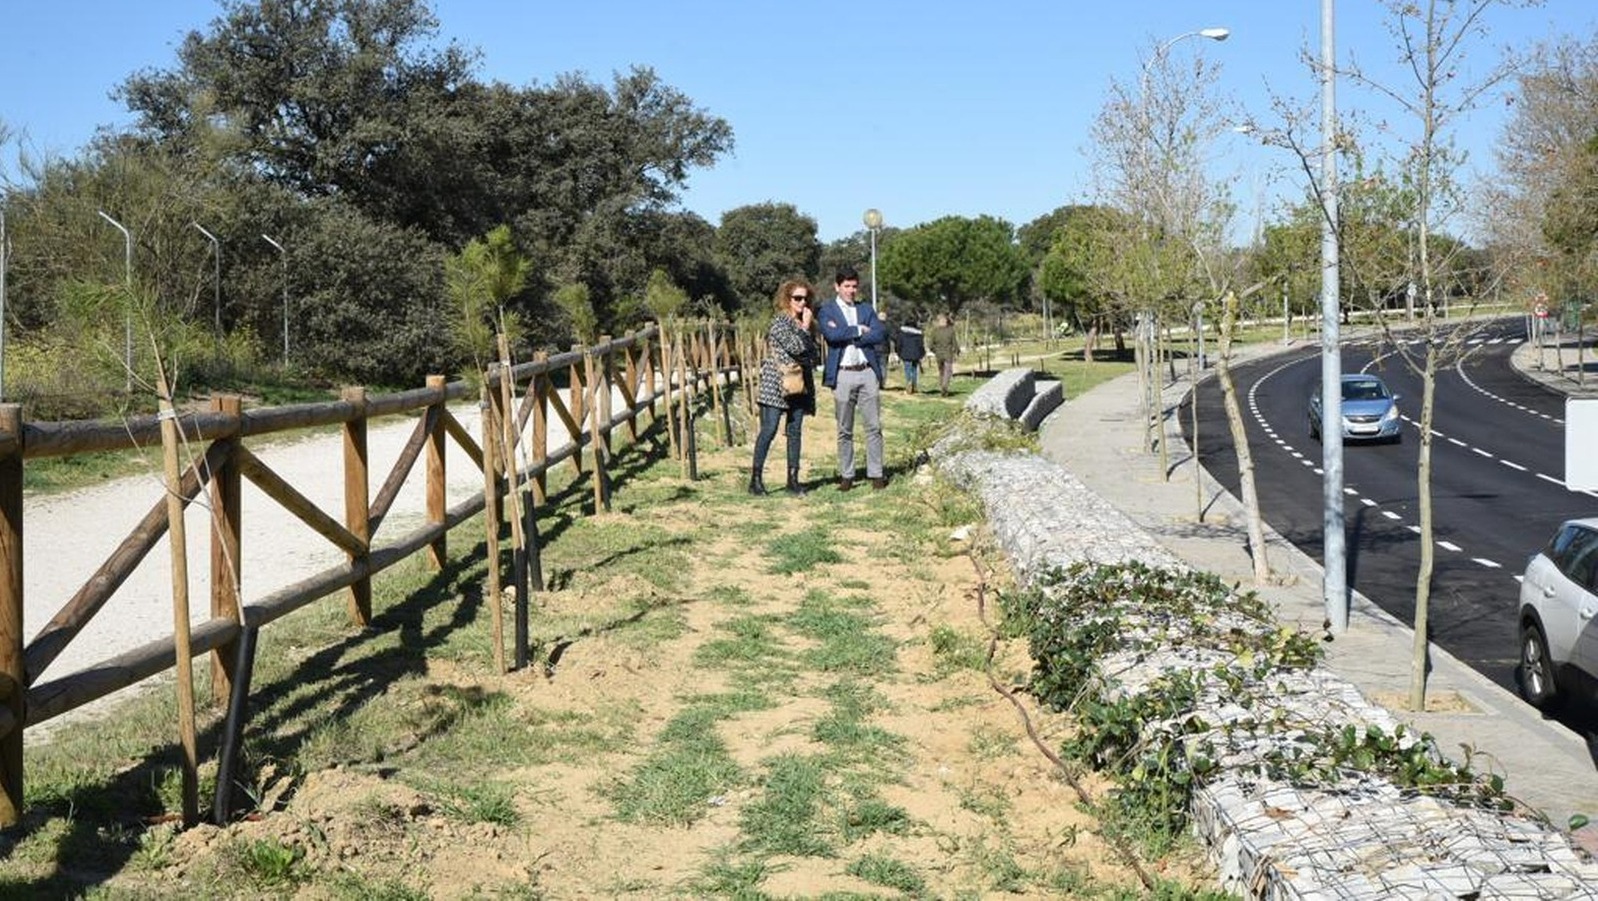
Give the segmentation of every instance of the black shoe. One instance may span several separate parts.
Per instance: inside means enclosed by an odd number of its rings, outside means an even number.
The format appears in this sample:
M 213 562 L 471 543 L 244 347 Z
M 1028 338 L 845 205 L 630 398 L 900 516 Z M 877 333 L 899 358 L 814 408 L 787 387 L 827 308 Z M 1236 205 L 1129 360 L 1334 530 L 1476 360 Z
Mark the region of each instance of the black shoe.
M 752 472 L 748 488 L 748 494 L 755 496 L 764 496 L 768 494 L 767 490 L 763 483 L 763 474 L 758 470 Z
M 841 478 L 839 482 L 838 488 L 840 492 L 849 492 L 854 486 L 854 482 L 852 478 Z
M 881 490 L 886 488 L 888 483 L 888 479 L 884 476 L 870 479 L 873 490 Z
M 806 494 L 806 491 L 799 481 L 798 473 L 798 469 L 792 468 L 788 470 L 786 489 L 789 494 L 795 496 L 802 496 Z

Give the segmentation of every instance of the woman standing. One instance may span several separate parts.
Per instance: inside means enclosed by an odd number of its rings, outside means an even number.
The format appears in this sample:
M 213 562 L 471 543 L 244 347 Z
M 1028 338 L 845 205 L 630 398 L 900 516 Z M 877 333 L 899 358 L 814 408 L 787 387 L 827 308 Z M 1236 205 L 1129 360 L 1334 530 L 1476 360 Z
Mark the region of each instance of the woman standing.
M 751 495 L 764 495 L 763 468 L 780 420 L 786 412 L 787 472 L 787 492 L 797 496 L 805 493 L 799 482 L 799 472 L 803 417 L 816 411 L 813 371 L 818 359 L 817 346 L 812 333 L 813 312 L 810 303 L 815 294 L 810 284 L 801 278 L 783 282 L 774 299 L 775 314 L 768 330 L 768 351 L 762 363 L 757 401 L 760 414 L 760 429 L 755 443 L 749 488 Z M 782 369 L 796 363 L 801 371 L 803 391 L 791 394 L 784 389 Z
M 955 360 L 960 350 L 953 324 L 947 314 L 939 314 L 927 336 L 927 346 L 931 353 L 937 357 L 939 369 L 939 385 L 941 393 L 945 396 L 949 394 L 949 385 L 952 378 Z

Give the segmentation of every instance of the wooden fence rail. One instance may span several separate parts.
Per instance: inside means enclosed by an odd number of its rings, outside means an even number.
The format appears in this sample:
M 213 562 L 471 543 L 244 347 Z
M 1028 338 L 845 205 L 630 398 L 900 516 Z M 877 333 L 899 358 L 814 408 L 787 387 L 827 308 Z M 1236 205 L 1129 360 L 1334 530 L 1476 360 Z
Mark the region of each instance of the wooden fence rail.
M 638 333 L 488 371 L 482 444 L 446 406 L 479 395 L 477 386 L 430 376 L 427 387 L 379 396 L 348 388 L 339 401 L 245 410 L 239 397 L 218 397 L 210 410 L 178 416 L 177 425 L 191 447 L 201 446 L 181 475 L 177 495 L 185 507 L 209 491 L 211 616 L 194 623 L 186 638 L 191 655 L 211 655 L 213 701 L 222 701 L 249 679 L 235 654 L 244 635 L 324 597 L 346 590 L 353 624 L 370 622 L 370 577 L 421 551 L 436 568 L 444 562 L 448 530 L 486 511 L 490 534 L 498 534 L 504 510 L 497 500 L 512 491 L 532 493 L 532 506 L 546 503 L 546 474 L 568 460 L 577 476 L 592 474 L 595 511 L 608 509 L 612 430 L 622 425 L 636 441 L 645 411 L 655 421 L 657 402 L 667 408 L 707 394 L 729 444 L 733 439 L 723 389 L 742 378 L 745 351 L 759 352 L 759 342 L 721 323 L 648 327 Z M 145 447 L 161 440 L 159 416 L 137 417 L 124 422 L 26 422 L 17 405 L 0 405 L 0 827 L 16 824 L 22 811 L 24 731 L 176 666 L 178 635 L 161 637 L 47 681 L 40 678 L 115 594 L 169 530 L 165 492 L 31 641 L 24 641 L 23 477 L 26 459 Z M 241 484 L 246 480 L 341 552 L 344 562 L 245 602 L 240 596 L 243 546 Z M 291 430 L 338 425 L 343 432 L 343 517 L 326 512 L 246 445 L 247 439 Z M 371 420 L 419 411 L 419 421 L 373 495 L 365 440 Z M 425 458 L 425 523 L 397 537 L 377 538 L 417 461 Z M 483 473 L 482 491 L 447 506 L 445 458 L 450 441 Z M 513 417 L 511 461 L 494 445 L 493 416 Z M 518 665 L 525 665 L 526 583 L 517 582 Z M 691 447 L 691 417 L 668 425 L 674 454 Z M 569 440 L 551 449 L 551 413 Z M 515 410 L 500 409 L 501 386 L 507 379 Z M 689 441 L 675 440 L 687 428 Z

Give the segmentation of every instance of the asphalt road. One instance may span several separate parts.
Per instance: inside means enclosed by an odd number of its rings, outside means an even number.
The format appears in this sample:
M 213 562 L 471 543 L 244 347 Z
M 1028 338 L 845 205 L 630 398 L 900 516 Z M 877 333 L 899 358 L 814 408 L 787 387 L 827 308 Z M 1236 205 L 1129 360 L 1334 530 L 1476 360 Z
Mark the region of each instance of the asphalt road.
M 1471 325 L 1437 372 L 1431 463 L 1435 564 L 1430 603 L 1431 639 L 1499 685 L 1515 690 L 1517 581 L 1529 555 L 1545 543 L 1561 520 L 1598 511 L 1598 495 L 1564 488 L 1564 396 L 1518 375 L 1509 357 L 1526 336 L 1520 319 L 1509 319 Z M 1421 554 L 1419 467 L 1423 379 L 1396 347 L 1373 337 L 1344 344 L 1343 372 L 1378 372 L 1398 396 L 1405 425 L 1400 443 L 1344 445 L 1344 501 L 1348 585 L 1411 626 Z M 1319 351 L 1313 347 L 1236 367 L 1234 375 L 1242 399 L 1262 510 L 1272 527 L 1306 553 L 1323 563 L 1322 446 L 1308 435 L 1307 401 L 1320 382 Z M 1237 468 L 1216 379 L 1204 381 L 1198 396 L 1198 445 L 1201 462 L 1217 480 L 1238 495 Z M 1425 346 L 1413 342 L 1402 349 L 1419 365 Z M 1191 409 L 1182 410 L 1184 435 L 1192 445 Z

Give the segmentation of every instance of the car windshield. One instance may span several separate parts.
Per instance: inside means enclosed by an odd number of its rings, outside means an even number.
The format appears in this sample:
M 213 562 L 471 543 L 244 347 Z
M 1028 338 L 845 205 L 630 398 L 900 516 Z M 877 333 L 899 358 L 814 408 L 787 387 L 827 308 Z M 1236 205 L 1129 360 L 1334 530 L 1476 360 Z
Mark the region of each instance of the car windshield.
M 1598 533 L 1575 524 L 1566 524 L 1556 534 L 1544 552 L 1558 567 L 1568 573 L 1574 570 L 1579 559 L 1589 554 L 1594 545 L 1598 543 Z
M 1382 382 L 1372 379 L 1352 380 L 1344 381 L 1342 385 L 1342 400 L 1377 400 L 1387 397 L 1387 392 Z

